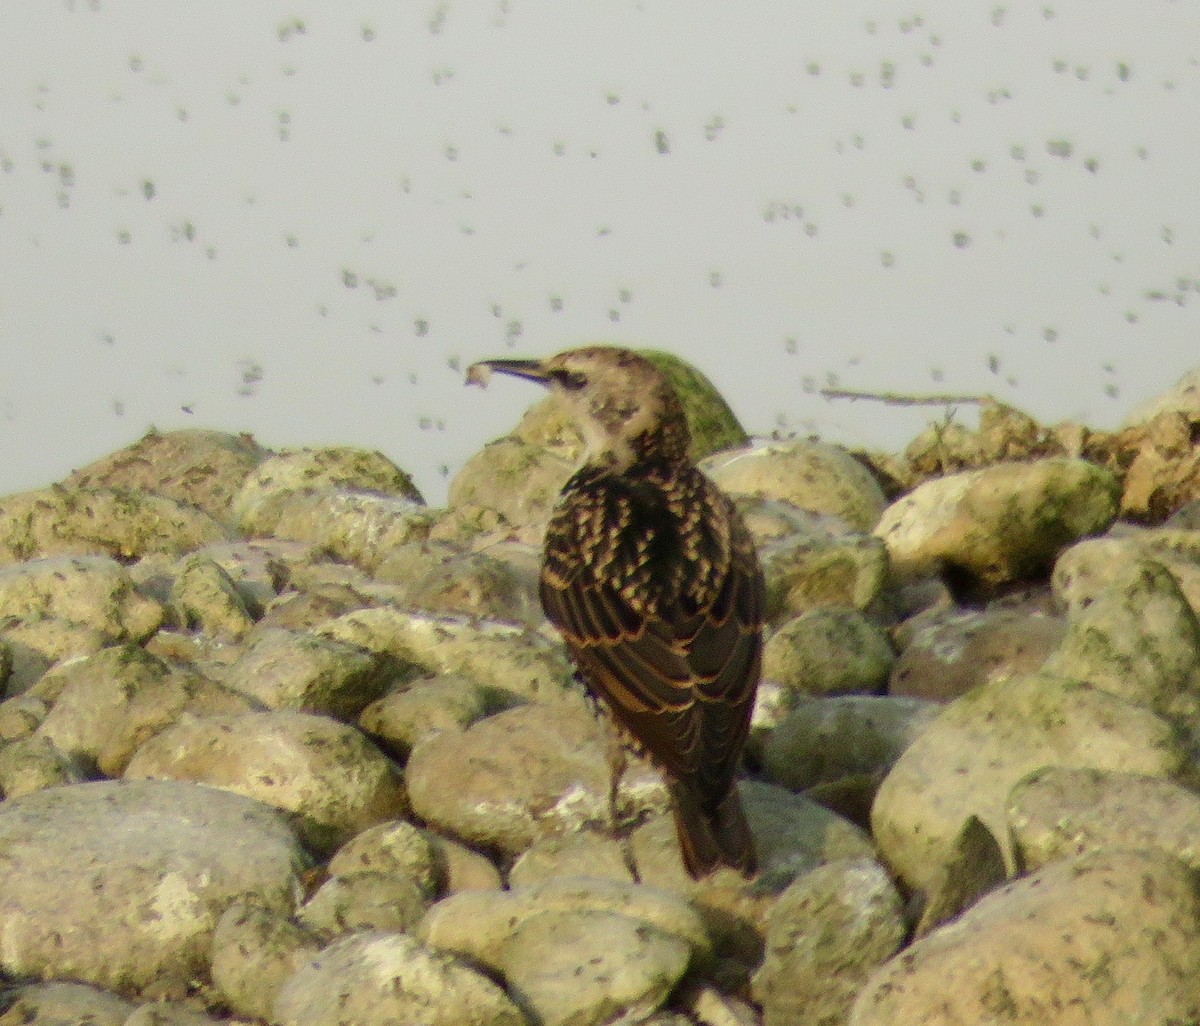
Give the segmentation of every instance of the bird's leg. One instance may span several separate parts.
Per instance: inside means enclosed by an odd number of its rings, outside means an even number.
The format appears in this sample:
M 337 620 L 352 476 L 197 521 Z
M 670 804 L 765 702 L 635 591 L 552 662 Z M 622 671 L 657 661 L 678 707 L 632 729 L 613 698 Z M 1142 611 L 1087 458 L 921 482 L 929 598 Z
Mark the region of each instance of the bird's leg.
M 634 882 L 640 882 L 640 878 L 632 852 L 629 833 L 623 828 L 620 810 L 620 789 L 622 780 L 628 765 L 628 754 L 624 733 L 611 717 L 605 716 L 606 728 L 606 759 L 609 771 L 609 812 L 612 835 L 621 848 L 624 861 Z
M 609 771 L 609 811 L 611 828 L 614 835 L 619 838 L 622 834 L 619 804 L 621 781 L 627 767 L 627 757 L 624 742 L 619 729 L 611 720 L 607 719 L 606 743 L 606 759 Z

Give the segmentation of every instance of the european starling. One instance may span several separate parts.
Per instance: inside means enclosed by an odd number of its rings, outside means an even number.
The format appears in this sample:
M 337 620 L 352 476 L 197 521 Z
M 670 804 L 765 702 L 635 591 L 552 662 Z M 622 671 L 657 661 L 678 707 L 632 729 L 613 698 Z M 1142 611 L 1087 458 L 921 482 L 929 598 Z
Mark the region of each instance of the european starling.
M 596 346 L 571 350 L 545 360 L 495 359 L 471 366 L 467 381 L 484 384 L 491 370 L 534 380 L 560 396 L 587 444 L 585 462 L 564 487 L 547 528 L 540 582 L 542 608 L 566 641 L 582 681 L 665 774 L 672 800 L 685 867 L 697 879 L 723 863 L 749 875 L 755 868 L 754 845 L 734 782 L 759 679 L 764 585 L 751 536 L 734 506 L 691 462 L 689 430 L 680 400 L 664 375 L 650 361 L 622 348 Z

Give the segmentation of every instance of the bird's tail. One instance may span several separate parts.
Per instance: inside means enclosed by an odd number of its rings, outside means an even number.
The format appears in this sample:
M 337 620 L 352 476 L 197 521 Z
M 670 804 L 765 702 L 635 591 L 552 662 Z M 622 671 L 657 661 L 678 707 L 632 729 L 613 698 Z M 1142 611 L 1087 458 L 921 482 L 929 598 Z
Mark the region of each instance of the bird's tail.
M 749 877 L 757 868 L 754 842 L 737 789 L 733 787 L 715 808 L 705 804 L 694 786 L 684 782 L 673 781 L 670 785 L 675 822 L 685 866 L 693 878 L 700 879 L 722 865 L 729 866 Z

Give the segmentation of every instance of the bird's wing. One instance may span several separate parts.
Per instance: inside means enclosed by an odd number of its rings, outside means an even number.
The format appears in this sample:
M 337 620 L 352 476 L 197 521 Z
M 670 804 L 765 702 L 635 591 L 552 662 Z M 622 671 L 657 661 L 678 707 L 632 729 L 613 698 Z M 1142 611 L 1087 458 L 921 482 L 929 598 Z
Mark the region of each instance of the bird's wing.
M 585 566 L 564 575 L 561 560 L 543 570 L 540 592 L 545 613 L 563 635 L 587 684 L 609 703 L 613 714 L 662 766 L 680 778 L 694 778 L 704 793 L 719 799 L 728 790 L 746 734 L 760 667 L 763 582 L 748 534 L 737 521 L 732 557 L 712 600 L 702 608 L 687 611 L 679 601 L 649 612 L 634 607 L 612 586 L 588 573 Z

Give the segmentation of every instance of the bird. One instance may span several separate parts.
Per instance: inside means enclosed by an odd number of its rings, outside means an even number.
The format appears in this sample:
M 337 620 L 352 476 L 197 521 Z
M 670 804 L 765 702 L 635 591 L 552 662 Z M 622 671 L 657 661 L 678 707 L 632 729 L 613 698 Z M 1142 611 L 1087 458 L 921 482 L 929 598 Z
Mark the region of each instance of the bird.
M 545 359 L 489 359 L 468 367 L 467 382 L 486 385 L 493 371 L 539 383 L 557 395 L 585 441 L 584 461 L 562 488 L 545 533 L 539 592 L 545 615 L 563 637 L 582 683 L 665 776 L 685 869 L 699 880 L 724 865 L 750 877 L 756 869 L 755 844 L 734 782 L 749 728 L 761 666 L 764 583 L 752 536 L 731 499 L 695 466 L 684 407 L 665 374 L 653 362 L 626 348 L 598 345 L 572 349 Z M 614 793 L 621 773 L 614 769 Z

